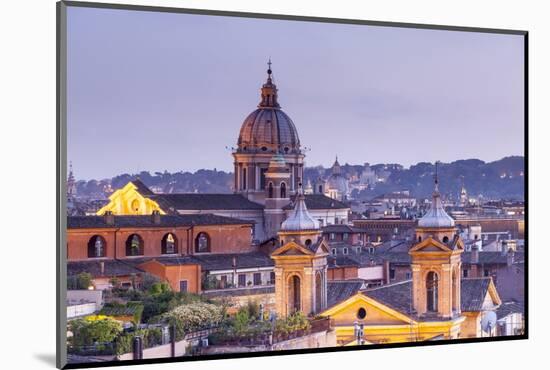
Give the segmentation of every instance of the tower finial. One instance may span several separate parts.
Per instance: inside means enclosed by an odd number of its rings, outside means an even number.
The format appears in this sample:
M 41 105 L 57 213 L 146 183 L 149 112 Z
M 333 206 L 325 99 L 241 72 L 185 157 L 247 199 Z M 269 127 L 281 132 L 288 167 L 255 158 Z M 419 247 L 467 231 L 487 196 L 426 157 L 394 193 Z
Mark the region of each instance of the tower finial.
M 436 161 L 435 164 L 435 174 L 434 179 L 435 187 L 434 191 L 437 192 L 438 192 L 439 189 L 438 188 L 439 181 L 438 180 L 438 169 L 439 161 Z
M 272 64 L 270 56 L 267 63 L 268 64 L 267 77 L 267 81 L 263 84 L 262 89 L 262 93 L 261 95 L 262 99 L 258 107 L 268 107 L 281 108 L 277 101 L 277 88 L 273 81 L 273 73 L 271 67 Z

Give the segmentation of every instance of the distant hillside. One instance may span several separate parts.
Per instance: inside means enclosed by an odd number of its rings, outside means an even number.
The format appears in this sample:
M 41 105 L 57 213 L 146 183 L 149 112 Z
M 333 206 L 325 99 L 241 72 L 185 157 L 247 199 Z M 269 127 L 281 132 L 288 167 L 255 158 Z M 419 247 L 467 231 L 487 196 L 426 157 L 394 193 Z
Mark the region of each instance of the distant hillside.
M 455 197 L 459 192 L 463 175 L 466 188 L 470 196 L 477 196 L 481 194 L 486 198 L 524 199 L 524 157 L 514 156 L 491 162 L 486 162 L 476 159 L 460 160 L 449 163 L 441 163 L 439 167 L 440 189 L 443 194 Z M 77 195 L 83 197 L 101 198 L 107 196 L 110 189 L 116 190 L 137 176 L 156 192 L 175 193 L 191 192 L 214 193 L 232 193 L 233 174 L 222 171 L 202 169 L 193 173 L 188 172 L 168 173 L 155 172 L 154 174 L 144 171 L 138 174 L 122 174 L 111 179 L 83 181 L 77 182 Z M 422 162 L 408 168 L 395 164 L 381 164 L 371 165 L 370 169 L 378 174 L 383 172 L 383 180 L 378 181 L 364 190 L 353 190 L 352 197 L 360 199 L 370 199 L 378 195 L 392 191 L 409 190 L 415 197 L 428 197 L 433 189 L 434 164 Z M 364 165 L 343 164 L 342 173 L 351 180 L 352 185 L 365 169 Z M 319 167 L 305 168 L 305 181 L 309 180 L 313 183 L 319 176 L 327 178 L 330 174 L 330 168 Z

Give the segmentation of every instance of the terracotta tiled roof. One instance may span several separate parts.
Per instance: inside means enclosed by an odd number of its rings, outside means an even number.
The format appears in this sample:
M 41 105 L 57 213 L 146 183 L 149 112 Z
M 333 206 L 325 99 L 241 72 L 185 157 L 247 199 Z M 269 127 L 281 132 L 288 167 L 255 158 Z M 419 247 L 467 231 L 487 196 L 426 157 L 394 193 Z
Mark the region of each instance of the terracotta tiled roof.
M 308 210 L 325 209 L 346 209 L 351 207 L 344 203 L 326 196 L 322 194 L 309 194 L 305 196 L 305 200 L 306 206 Z M 289 205 L 285 206 L 284 209 L 287 210 L 294 209 L 293 200 Z
M 156 201 L 173 207 L 178 210 L 263 210 L 264 207 L 260 204 L 251 201 L 239 194 L 222 194 L 192 193 L 188 194 L 156 194 L 147 197 Z
M 500 319 L 504 317 L 513 313 L 520 313 L 524 314 L 525 308 L 524 309 L 524 304 L 523 302 L 513 301 L 507 301 L 509 302 L 504 302 L 496 309 L 497 318 Z
M 327 282 L 327 307 L 331 307 L 338 303 L 342 302 L 361 290 L 365 285 L 364 281 L 357 279 L 352 280 L 331 281 Z
M 105 260 L 101 261 L 96 260 L 92 261 L 71 261 L 67 262 L 67 275 L 72 276 L 77 275 L 83 272 L 89 272 L 94 278 L 103 277 L 128 276 L 132 274 L 140 273 L 143 271 L 133 266 L 119 260 Z M 103 263 L 104 269 L 103 274 L 101 271 L 101 263 Z
M 253 221 L 233 218 L 209 214 L 197 214 L 193 215 L 160 215 L 160 223 L 155 223 L 152 215 L 141 215 L 119 216 L 114 216 L 114 223 L 110 226 L 106 221 L 106 216 L 69 216 L 67 219 L 67 229 L 73 229 L 100 228 L 131 228 L 148 227 L 146 228 L 163 227 L 192 226 L 197 225 L 238 225 L 242 224 L 246 225 L 253 224 Z

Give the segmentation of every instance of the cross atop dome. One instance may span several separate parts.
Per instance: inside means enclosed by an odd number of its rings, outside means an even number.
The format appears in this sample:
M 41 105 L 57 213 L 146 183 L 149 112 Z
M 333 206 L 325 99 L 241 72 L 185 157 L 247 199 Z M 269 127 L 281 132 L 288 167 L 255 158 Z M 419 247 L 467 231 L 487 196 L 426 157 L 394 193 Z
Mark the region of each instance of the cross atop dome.
M 261 94 L 261 101 L 257 108 L 280 108 L 277 99 L 278 98 L 277 93 L 277 88 L 273 81 L 273 72 L 271 68 L 272 63 L 269 57 L 268 64 L 268 68 L 267 73 L 268 75 L 266 83 L 262 85 Z

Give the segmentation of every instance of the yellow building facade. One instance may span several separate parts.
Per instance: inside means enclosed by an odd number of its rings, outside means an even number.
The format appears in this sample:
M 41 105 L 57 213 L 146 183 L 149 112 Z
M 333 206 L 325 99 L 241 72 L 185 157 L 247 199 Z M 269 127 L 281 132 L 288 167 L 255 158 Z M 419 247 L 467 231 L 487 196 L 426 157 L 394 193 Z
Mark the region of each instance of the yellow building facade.
M 336 303 L 320 314 L 333 319 L 336 330 L 339 345 L 350 345 L 364 339 L 367 343 L 390 343 L 462 338 L 482 336 L 481 319 L 486 312 L 496 309 L 501 302 L 491 278 L 461 279 L 461 255 L 464 250 L 464 245 L 458 234 L 453 220 L 445 211 L 441 201 L 436 177 L 434 192 L 430 209 L 419 221 L 416 229 L 415 242 L 409 249 L 411 260 L 412 280 L 359 291 L 342 301 Z M 359 324 L 362 328 L 362 334 L 358 329 Z
M 166 212 L 160 207 L 158 203 L 151 199 L 143 196 L 138 190 L 139 182 L 135 181 L 130 181 L 122 188 L 117 190 L 109 196 L 109 203 L 97 211 L 97 215 L 103 215 L 107 212 L 110 212 L 114 215 L 149 215 L 153 213 L 153 211 L 157 211 L 164 215 Z

